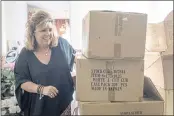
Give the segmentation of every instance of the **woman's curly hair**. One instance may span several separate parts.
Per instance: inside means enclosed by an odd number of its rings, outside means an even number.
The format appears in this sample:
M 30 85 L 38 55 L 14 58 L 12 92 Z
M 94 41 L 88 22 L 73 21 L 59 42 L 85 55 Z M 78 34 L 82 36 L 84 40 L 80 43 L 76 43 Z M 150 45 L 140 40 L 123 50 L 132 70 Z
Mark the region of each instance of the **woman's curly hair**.
M 37 46 L 36 38 L 35 37 L 35 33 L 36 27 L 42 25 L 47 26 L 48 23 L 52 22 L 53 24 L 52 40 L 50 44 L 50 48 L 51 47 L 57 46 L 58 40 L 58 34 L 55 24 L 54 26 L 54 21 L 49 13 L 45 11 L 41 10 L 40 10 L 34 14 L 33 15 L 31 18 L 32 19 L 29 19 L 26 25 L 26 40 L 25 45 L 26 49 L 31 50 L 36 50 Z

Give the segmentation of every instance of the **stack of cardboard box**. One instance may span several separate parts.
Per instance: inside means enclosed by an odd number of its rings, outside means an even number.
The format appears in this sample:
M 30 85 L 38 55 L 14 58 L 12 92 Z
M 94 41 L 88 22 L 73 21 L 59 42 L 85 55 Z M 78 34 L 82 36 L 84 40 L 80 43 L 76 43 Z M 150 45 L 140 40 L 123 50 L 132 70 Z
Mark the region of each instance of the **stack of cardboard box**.
M 78 57 L 76 61 L 76 94 L 77 106 L 72 105 L 72 114 L 89 115 L 146 115 L 150 114 L 159 115 L 163 113 L 163 102 L 158 94 L 155 90 L 152 83 L 146 77 L 144 80 L 144 60 L 145 46 L 146 36 L 147 16 L 146 14 L 138 13 L 119 12 L 111 11 L 90 11 L 83 20 L 83 35 L 82 39 L 83 45 L 82 53 L 83 51 L 83 56 Z M 75 110 L 78 109 L 78 112 Z
M 145 54 L 145 67 L 144 72 L 145 76 L 147 76 L 151 78 L 154 84 L 163 98 L 165 102 L 164 113 L 164 115 L 173 115 L 173 12 L 172 10 L 162 22 L 153 24 L 148 24 L 147 28 L 147 32 L 146 47 L 147 50 Z

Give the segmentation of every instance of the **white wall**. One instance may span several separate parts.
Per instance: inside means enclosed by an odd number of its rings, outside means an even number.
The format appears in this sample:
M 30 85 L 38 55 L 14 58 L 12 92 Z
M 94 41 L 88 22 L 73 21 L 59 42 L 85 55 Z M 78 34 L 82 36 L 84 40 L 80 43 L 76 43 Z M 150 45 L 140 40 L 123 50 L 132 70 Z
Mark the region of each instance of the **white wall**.
M 173 10 L 173 1 L 154 1 L 152 2 L 151 0 L 152 4 L 151 2 L 150 7 L 149 18 L 150 18 L 149 22 L 153 23 L 158 22 L 160 22 L 164 20 L 164 19 L 168 14 L 170 12 Z
M 3 18 L 2 23 L 3 27 L 2 31 L 3 35 L 2 37 L 3 43 L 3 54 L 7 53 L 6 52 L 6 41 L 9 40 L 22 40 L 24 39 L 25 31 L 25 26 L 27 14 L 26 4 L 21 2 L 22 3 L 17 3 L 14 1 L 6 1 L 4 2 L 3 0 L 2 8 L 3 6 L 2 12 L 2 16 Z
M 22 40 L 24 38 L 25 28 L 25 24 L 27 20 L 27 8 L 25 3 L 21 3 L 9 2 L 9 1 L 4 3 L 5 11 L 5 25 L 6 29 L 5 27 L 6 36 L 7 40 L 11 40 L 16 39 Z
M 56 18 L 69 18 L 69 1 L 49 1 L 51 2 L 45 1 L 2 1 L 2 36 L 3 54 L 5 55 L 7 51 L 6 50 L 6 41 L 9 40 L 18 40 L 23 41 L 25 38 L 25 26 L 27 19 L 27 4 L 36 6 L 40 8 L 44 9 L 52 13 L 52 15 Z
M 6 41 L 5 37 L 6 39 L 6 34 L 4 30 L 6 30 L 5 25 L 5 16 L 4 18 L 5 14 L 5 9 L 4 11 L 5 7 L 4 9 L 4 4 L 2 1 L 2 23 L 1 21 L 2 27 L 2 42 L 1 40 L 2 44 L 2 49 L 1 47 L 2 51 L 2 56 L 4 56 L 6 52 L 6 48 L 7 48 L 6 44 L 4 44 Z
M 162 20 L 166 15 L 168 13 L 173 9 L 173 5 L 172 1 L 157 1 L 159 2 L 153 1 L 71 1 L 70 5 L 70 9 L 71 33 L 71 40 L 73 47 L 77 49 L 81 49 L 82 45 L 81 47 L 82 28 L 82 19 L 86 14 L 89 10 L 106 10 L 121 11 L 134 12 L 147 13 L 148 15 L 148 22 L 157 22 L 162 21 Z

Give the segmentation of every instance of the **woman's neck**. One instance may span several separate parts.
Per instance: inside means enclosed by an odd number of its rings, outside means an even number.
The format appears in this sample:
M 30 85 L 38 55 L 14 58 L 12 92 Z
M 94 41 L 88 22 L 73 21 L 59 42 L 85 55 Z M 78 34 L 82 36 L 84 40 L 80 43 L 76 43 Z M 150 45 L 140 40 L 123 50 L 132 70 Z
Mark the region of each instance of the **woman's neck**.
M 48 45 L 47 47 L 38 47 L 36 50 L 36 52 L 44 52 L 49 50 L 50 49 Z

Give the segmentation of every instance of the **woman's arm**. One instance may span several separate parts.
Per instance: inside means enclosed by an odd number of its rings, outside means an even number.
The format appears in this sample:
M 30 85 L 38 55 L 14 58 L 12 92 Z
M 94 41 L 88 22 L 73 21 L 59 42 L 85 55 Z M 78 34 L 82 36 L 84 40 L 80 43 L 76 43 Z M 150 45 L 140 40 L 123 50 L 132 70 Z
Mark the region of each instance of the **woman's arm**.
M 21 53 L 20 53 L 18 58 L 15 63 L 14 69 L 14 73 L 15 77 L 16 86 L 18 89 L 19 92 L 21 88 L 22 89 L 28 92 L 33 93 L 37 93 L 37 89 L 38 85 L 32 82 L 31 79 L 29 70 L 28 65 L 28 59 L 27 61 L 28 54 L 29 52 L 25 49 L 27 48 L 23 48 L 21 51 Z
M 55 87 L 51 86 L 44 86 L 46 87 L 39 85 L 38 85 L 32 82 L 32 80 L 30 76 L 30 71 L 28 67 L 28 62 L 27 58 L 28 54 L 27 50 L 24 48 L 23 48 L 16 62 L 15 63 L 14 71 L 16 87 L 15 91 L 16 95 L 20 96 L 21 98 L 22 93 L 21 89 L 25 90 L 26 92 L 33 93 L 40 93 L 48 96 L 53 97 L 57 95 L 58 91 Z M 50 96 L 50 95 L 52 92 L 53 96 Z
M 61 37 L 59 37 L 59 42 L 65 54 L 67 60 L 67 64 L 68 63 L 71 75 L 72 78 L 74 83 L 74 87 L 76 84 L 76 74 L 74 70 L 73 69 L 74 66 L 76 62 L 76 59 L 77 55 L 76 57 L 77 54 L 75 49 L 71 46 L 67 40 Z
M 32 93 L 37 93 L 37 91 L 38 87 L 40 86 L 32 82 L 26 82 L 22 84 L 21 83 L 21 88 L 26 91 Z M 43 90 L 42 94 L 51 97 L 49 98 L 54 98 L 56 95 L 57 97 L 58 91 L 55 87 L 51 86 L 45 86 L 43 89 Z M 52 95 L 49 94 L 52 93 Z
M 22 84 L 21 83 L 21 88 L 26 91 L 32 93 L 37 93 L 37 89 L 39 85 L 36 84 L 32 82 L 26 82 Z

